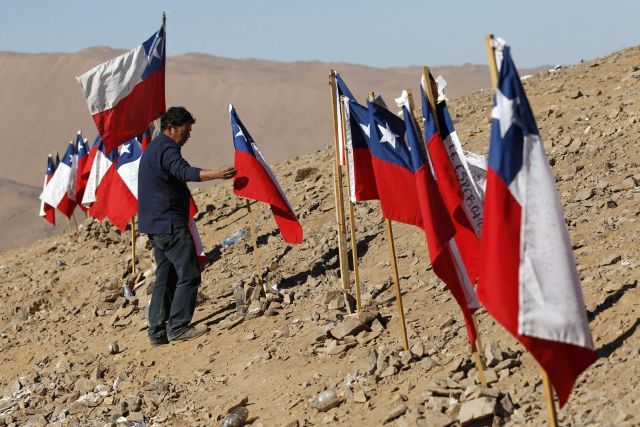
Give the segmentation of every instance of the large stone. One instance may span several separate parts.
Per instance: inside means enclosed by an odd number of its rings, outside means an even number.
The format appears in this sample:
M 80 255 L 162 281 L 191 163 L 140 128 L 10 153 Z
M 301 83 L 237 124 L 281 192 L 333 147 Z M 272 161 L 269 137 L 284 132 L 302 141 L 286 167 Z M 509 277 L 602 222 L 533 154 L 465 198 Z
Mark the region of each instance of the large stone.
M 304 167 L 296 170 L 296 174 L 294 180 L 297 182 L 304 180 L 307 178 L 316 174 L 319 172 L 319 169 L 314 167 Z
M 334 327 L 329 331 L 329 334 L 336 339 L 340 340 L 347 336 L 354 336 L 363 330 L 367 329 L 367 325 L 361 322 L 357 319 L 353 317 L 346 317 L 341 323 Z
M 484 353 L 487 367 L 493 367 L 503 360 L 502 351 L 497 343 L 492 342 L 485 345 L 485 349 Z
M 495 414 L 496 406 L 496 399 L 489 397 L 479 397 L 479 398 L 463 402 L 461 405 L 458 416 L 458 420 L 463 426 L 491 417 Z

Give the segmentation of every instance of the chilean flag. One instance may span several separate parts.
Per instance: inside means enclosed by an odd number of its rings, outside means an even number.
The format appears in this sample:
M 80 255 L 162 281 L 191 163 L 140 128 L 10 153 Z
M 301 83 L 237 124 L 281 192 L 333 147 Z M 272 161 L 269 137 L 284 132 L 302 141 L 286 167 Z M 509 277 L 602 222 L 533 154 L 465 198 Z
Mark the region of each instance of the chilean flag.
M 435 273 L 449 288 L 462 310 L 471 343 L 475 342 L 476 332 L 470 315 L 479 307 L 473 289 L 465 284 L 459 274 L 450 243 L 455 235 L 456 231 L 425 156 L 421 149 L 412 116 L 407 107 L 403 106 L 404 121 L 384 108 L 370 102 L 368 104 L 371 128 L 371 137 L 370 144 L 380 201 L 385 218 L 417 226 L 425 231 L 430 260 Z
M 270 204 L 276 223 L 285 242 L 297 244 L 301 243 L 303 238 L 303 230 L 295 214 L 262 154 L 247 130 L 240 120 L 233 106 L 229 104 L 229 111 L 235 150 L 234 167 L 238 170 L 234 180 L 234 193 L 239 196 L 261 201 Z
M 106 156 L 104 152 L 104 146 L 99 135 L 97 136 L 89 155 L 89 159 L 87 162 L 83 171 L 83 175 L 87 174 L 87 168 L 88 172 L 87 183 L 81 203 L 88 208 L 96 201 L 96 191 L 100 183 L 114 162 L 117 158 L 117 150 L 113 150 Z M 90 209 L 89 210 L 89 214 L 93 215 Z
M 95 67 L 77 78 L 82 88 L 88 107 L 103 141 L 107 153 L 119 145 L 141 134 L 148 129 L 150 123 L 166 110 L 165 97 L 165 66 L 166 56 L 165 47 L 166 41 L 164 29 L 160 28 L 155 34 L 142 44 L 128 52 Z
M 86 212 L 87 208 L 81 204 L 89 175 L 84 173 L 86 167 L 89 159 L 89 151 L 87 142 L 87 139 L 83 139 L 81 132 L 79 130 L 76 139 L 77 161 L 76 184 L 76 199 L 79 203 L 78 205 L 82 210 Z
M 442 101 L 436 104 L 436 113 L 438 116 L 439 129 L 443 143 L 449 156 L 451 163 L 455 170 L 463 193 L 463 202 L 462 207 L 475 231 L 476 235 L 480 236 L 482 227 L 483 215 L 483 199 L 484 195 L 482 187 L 473 179 L 473 175 L 467 159 L 467 155 L 464 151 L 456 131 L 445 101 Z
M 369 146 L 370 133 L 368 112 L 367 108 L 357 103 L 350 91 L 340 76 L 336 75 L 338 91 L 342 98 L 341 107 L 344 112 L 345 122 L 345 133 L 344 137 L 347 161 L 349 168 L 349 180 L 351 199 L 352 204 L 358 201 L 375 200 L 379 199 Z
M 561 206 L 555 187 L 555 181 L 545 153 L 534 118 L 508 47 L 502 44 L 496 49 L 502 56 L 493 108 L 488 170 L 481 242 L 483 256 L 481 261 L 478 294 L 480 300 L 489 313 L 524 345 L 546 371 L 562 405 L 566 403 L 576 379 L 597 357 L 594 350 L 579 279 Z
M 39 215 L 49 222 L 55 226 L 55 208 L 47 204 L 42 200 L 40 206 L 40 211 Z M 48 183 L 52 178 L 55 171 L 55 167 L 53 159 L 50 153 L 47 160 L 47 168 L 45 174 L 43 188 L 43 192 L 46 187 Z
M 472 212 L 476 212 L 480 217 L 481 225 L 481 201 L 477 201 L 480 207 L 478 211 L 473 210 L 474 204 L 467 199 L 475 197 L 472 191 L 471 177 L 466 173 L 463 163 L 449 132 L 446 141 L 446 146 L 441 136 L 423 85 L 421 92 L 422 96 L 422 106 L 425 134 L 425 142 L 439 191 L 446 205 L 448 214 L 456 230 L 453 253 L 458 253 L 461 263 L 457 268 L 461 278 L 466 282 L 466 288 L 472 290 L 477 281 L 480 257 L 479 228 L 477 233 L 473 225 L 474 217 Z M 447 133 L 449 127 L 446 123 L 441 126 Z
M 132 139 L 121 147 L 117 160 L 109 169 L 101 181 L 96 191 L 96 200 L 91 206 L 89 213 L 100 220 L 107 218 L 122 231 L 126 229 L 128 222 L 136 215 L 138 208 L 138 167 L 142 153 L 140 144 L 136 139 Z
M 76 166 L 77 168 L 76 157 L 75 144 L 70 142 L 62 160 L 59 163 L 52 177 L 39 197 L 43 201 L 47 204 L 56 208 L 68 218 L 72 215 L 76 205 L 75 190 Z

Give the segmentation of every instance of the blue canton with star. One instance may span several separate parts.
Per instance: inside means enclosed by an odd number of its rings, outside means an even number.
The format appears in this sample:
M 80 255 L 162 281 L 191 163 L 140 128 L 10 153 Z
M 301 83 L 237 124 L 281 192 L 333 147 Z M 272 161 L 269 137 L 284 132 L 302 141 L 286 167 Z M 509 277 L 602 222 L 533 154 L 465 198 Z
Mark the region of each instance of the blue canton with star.
M 510 54 L 510 49 L 507 45 L 503 51 L 503 58 L 499 74 L 492 112 L 492 124 L 490 140 L 489 161 L 489 166 L 503 179 L 508 187 L 523 166 L 523 159 L 524 135 L 539 135 L 535 120 L 519 76 Z
M 161 27 L 153 36 L 143 43 L 143 47 L 147 58 L 147 63 L 141 78 L 145 79 L 165 65 L 166 56 L 165 51 L 166 41 L 164 29 Z

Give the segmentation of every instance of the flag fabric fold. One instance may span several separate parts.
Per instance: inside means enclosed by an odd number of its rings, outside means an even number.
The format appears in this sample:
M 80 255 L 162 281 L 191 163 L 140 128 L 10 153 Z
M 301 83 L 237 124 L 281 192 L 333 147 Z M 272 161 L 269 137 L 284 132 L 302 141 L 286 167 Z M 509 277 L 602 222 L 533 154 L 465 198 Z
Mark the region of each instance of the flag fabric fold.
M 48 204 L 41 200 L 40 211 L 39 215 L 49 222 L 55 226 L 55 208 Z M 47 168 L 45 174 L 43 186 L 43 192 L 46 186 L 53 176 L 55 169 L 54 161 L 50 153 L 47 160 Z
M 234 167 L 238 170 L 234 180 L 234 193 L 239 196 L 261 201 L 269 204 L 281 234 L 285 242 L 296 244 L 301 243 L 303 238 L 303 230 L 294 212 L 265 159 L 251 136 L 240 120 L 238 115 L 233 106 L 229 104 L 229 111 L 235 151 L 234 160 Z
M 449 216 L 456 230 L 454 241 L 457 251 L 463 264 L 457 267 L 460 276 L 466 283 L 465 289 L 472 289 L 477 281 L 480 256 L 480 250 L 479 235 L 473 225 L 474 218 L 465 198 L 470 190 L 466 190 L 471 184 L 459 155 L 449 134 L 447 138 L 448 145 L 446 145 L 441 136 L 423 85 L 421 92 L 426 147 L 428 152 L 438 189 L 443 198 Z M 481 208 L 476 213 L 481 221 Z M 448 129 L 447 124 L 443 128 Z
M 109 154 L 105 154 L 103 145 L 100 136 L 98 135 L 89 154 L 89 159 L 85 165 L 83 175 L 87 174 L 88 169 L 87 183 L 81 203 L 88 208 L 96 201 L 96 191 L 101 182 L 117 157 L 117 150 L 113 150 Z M 93 215 L 90 209 L 89 214 Z
M 43 201 L 47 204 L 57 209 L 69 219 L 72 215 L 76 205 L 75 188 L 75 183 L 77 163 L 77 156 L 74 143 L 70 142 L 62 159 L 57 166 L 53 175 L 39 197 Z
M 165 97 L 165 85 L 166 39 L 164 29 L 160 28 L 157 32 L 142 44 L 126 53 L 99 65 L 76 78 L 81 86 L 90 112 L 104 143 L 106 154 L 118 146 L 148 130 L 149 124 L 166 110 Z
M 454 168 L 459 182 L 459 186 L 463 192 L 462 207 L 477 236 L 480 236 L 482 226 L 483 214 L 483 190 L 475 181 L 459 138 L 455 130 L 453 122 L 445 101 L 442 101 L 436 104 L 436 112 L 438 119 L 439 129 L 442 141 L 451 163 Z
M 481 243 L 483 256 L 481 261 L 478 295 L 481 302 L 488 312 L 527 348 L 547 373 L 562 406 L 566 403 L 576 379 L 596 358 L 582 294 L 580 281 L 576 268 L 569 237 L 554 180 L 529 103 L 507 46 L 501 45 L 498 49 L 502 58 L 492 113 L 492 123 Z
M 78 131 L 76 139 L 77 162 L 75 192 L 76 196 L 76 200 L 78 203 L 78 207 L 85 212 L 88 211 L 86 207 L 81 204 L 86 187 L 89 175 L 84 174 L 89 158 L 89 151 L 86 139 L 83 139 L 81 131 Z

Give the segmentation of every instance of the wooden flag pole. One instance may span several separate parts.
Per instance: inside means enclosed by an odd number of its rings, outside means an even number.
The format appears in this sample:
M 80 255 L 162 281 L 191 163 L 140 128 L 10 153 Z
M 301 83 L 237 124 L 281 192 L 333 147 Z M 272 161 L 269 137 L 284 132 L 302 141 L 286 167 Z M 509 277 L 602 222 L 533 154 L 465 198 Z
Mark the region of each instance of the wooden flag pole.
M 489 69 L 491 78 L 492 88 L 495 88 L 497 84 L 498 76 L 497 64 L 495 56 L 495 49 L 493 46 L 493 42 L 494 38 L 493 34 L 488 34 L 485 38 L 486 47 L 488 55 L 489 63 Z
M 391 222 L 389 219 L 385 219 L 386 232 L 390 255 L 393 269 L 395 290 L 396 295 L 397 309 L 399 313 L 403 343 L 405 351 L 409 350 L 408 336 L 407 333 L 401 291 L 399 281 L 399 277 L 394 240 Z
M 336 211 L 336 215 L 338 226 L 338 256 L 340 264 L 341 279 L 344 291 L 349 290 L 350 281 L 350 277 L 346 247 L 346 233 L 343 190 L 342 179 L 342 169 L 340 163 L 340 153 L 338 133 L 338 127 L 337 94 L 335 76 L 335 70 L 331 70 L 329 77 L 333 118 L 334 142 L 334 190 Z
M 349 207 L 350 235 L 351 240 L 352 260 L 354 270 L 354 274 L 356 298 L 356 303 L 357 311 L 360 312 L 362 308 L 361 303 L 361 297 L 360 280 L 358 259 L 357 246 L 356 231 L 354 207 L 354 202 L 352 201 L 352 197 L 350 181 L 350 168 L 348 160 L 346 163 L 347 184 L 348 198 L 347 203 Z M 342 135 L 346 135 L 346 120 L 344 108 L 341 108 Z
M 132 261 L 132 274 L 135 276 L 137 273 L 136 250 L 136 234 L 135 217 L 132 217 L 130 223 L 131 223 L 131 227 Z
M 485 371 L 486 367 L 482 359 L 481 354 L 483 348 L 476 316 L 474 312 L 471 316 L 472 320 L 472 326 L 476 332 L 476 339 L 474 343 L 472 343 L 472 357 L 475 363 L 481 385 L 486 388 L 488 387 Z M 430 73 L 429 67 L 424 66 L 422 71 L 425 84 L 424 90 L 427 96 L 432 115 L 433 115 L 436 127 L 439 132 L 440 126 L 436 110 L 436 94 L 432 92 L 430 77 L 429 79 Z
M 553 390 L 546 371 L 541 367 L 541 377 L 543 382 L 543 386 L 545 398 L 547 409 L 547 414 L 550 427 L 557 427 L 558 423 L 557 420 L 557 416 L 553 394 Z
M 258 278 L 258 283 L 263 289 L 266 297 L 267 291 L 266 285 L 262 279 L 262 269 L 260 265 L 259 255 L 258 257 L 257 235 L 255 230 L 253 216 L 251 206 L 249 199 L 245 199 L 246 201 L 246 206 L 248 214 L 248 223 L 252 238 L 254 257 L 254 261 L 256 269 L 256 273 Z

